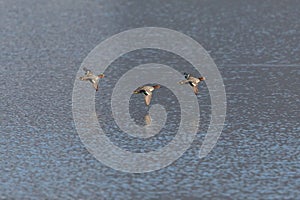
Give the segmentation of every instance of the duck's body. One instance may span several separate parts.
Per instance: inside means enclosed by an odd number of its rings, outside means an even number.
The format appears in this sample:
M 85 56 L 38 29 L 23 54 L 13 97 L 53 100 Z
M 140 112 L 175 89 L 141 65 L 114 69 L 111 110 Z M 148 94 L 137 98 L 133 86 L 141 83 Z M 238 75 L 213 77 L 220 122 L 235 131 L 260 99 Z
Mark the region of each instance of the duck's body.
M 200 82 L 205 80 L 205 77 L 202 77 L 196 78 L 190 75 L 191 74 L 184 73 L 186 80 L 183 80 L 178 83 L 181 84 L 190 84 L 193 89 L 193 90 L 196 96 L 199 92 L 198 87 L 198 85 Z
M 95 75 L 92 73 L 93 72 L 84 67 L 83 70 L 86 72 L 84 76 L 80 77 L 80 80 L 85 81 L 89 81 L 93 84 L 93 88 L 94 87 L 97 92 L 99 87 L 98 85 L 100 78 L 103 78 L 104 76 L 104 74 Z
M 148 106 L 150 104 L 152 96 L 152 91 L 154 91 L 156 89 L 160 88 L 160 85 L 148 86 L 150 85 L 146 85 L 144 86 L 139 87 L 132 93 L 136 94 L 143 93 L 145 96 L 145 104 Z

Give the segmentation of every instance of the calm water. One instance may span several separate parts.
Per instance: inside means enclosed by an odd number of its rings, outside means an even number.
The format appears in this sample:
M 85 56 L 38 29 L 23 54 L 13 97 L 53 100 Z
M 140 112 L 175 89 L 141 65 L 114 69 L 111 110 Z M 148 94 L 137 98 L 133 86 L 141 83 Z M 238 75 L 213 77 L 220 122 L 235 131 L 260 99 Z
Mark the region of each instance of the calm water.
M 299 199 L 300 147 L 299 99 L 300 91 L 300 58 L 299 33 L 300 5 L 298 1 L 245 1 L 241 2 L 233 1 L 163 1 L 133 1 L 125 2 L 111 1 L 107 2 L 97 1 L 15 1 L 1 1 L 1 52 L 0 85 L 1 89 L 0 120 L 0 199 L 7 199 L 155 199 L 256 199 Z M 226 89 L 227 101 L 227 113 L 224 130 L 217 144 L 207 157 L 198 160 L 198 151 L 204 139 L 211 113 L 210 96 L 205 84 L 200 85 L 201 94 L 198 98 L 201 113 L 201 123 L 196 137 L 190 148 L 179 159 L 169 166 L 161 170 L 142 174 L 129 174 L 111 169 L 95 159 L 86 149 L 76 132 L 72 114 L 72 90 L 76 74 L 82 61 L 97 44 L 114 34 L 128 29 L 145 26 L 154 26 L 170 28 L 186 34 L 198 41 L 209 52 L 221 72 Z M 100 123 L 113 143 L 125 149 L 137 152 L 145 152 L 157 149 L 171 141 L 178 124 L 176 100 L 171 92 L 164 88 L 157 93 L 157 98 L 153 102 L 159 102 L 164 105 L 169 114 L 167 123 L 163 132 L 148 140 L 133 139 L 118 129 L 110 114 L 109 106 L 112 89 L 117 80 L 124 72 L 139 64 L 154 62 L 168 65 L 182 72 L 187 70 L 194 72 L 192 66 L 180 57 L 166 52 L 148 49 L 129 53 L 116 60 L 105 72 L 110 78 L 103 80 L 101 90 L 96 96 L 96 110 Z M 132 116 L 138 124 L 144 124 L 143 118 L 147 111 L 140 96 L 132 96 L 130 108 Z

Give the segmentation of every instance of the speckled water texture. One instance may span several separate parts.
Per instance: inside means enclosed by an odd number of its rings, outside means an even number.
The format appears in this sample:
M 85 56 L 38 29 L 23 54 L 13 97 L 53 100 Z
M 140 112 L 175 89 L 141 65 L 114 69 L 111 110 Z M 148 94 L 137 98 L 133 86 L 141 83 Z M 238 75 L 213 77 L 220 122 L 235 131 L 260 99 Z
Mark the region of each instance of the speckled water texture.
M 58 0 L 46 1 L 28 0 L 22 1 L 12 0 L 0 1 L 1 47 L 0 89 L 1 93 L 0 116 L 0 199 L 175 199 L 279 199 L 300 199 L 300 175 L 300 111 L 299 107 L 300 83 L 300 4 L 298 0 L 238 1 L 231 0 L 183 1 L 108 1 Z M 196 138 L 191 146 L 182 157 L 169 166 L 161 170 L 142 174 L 129 174 L 111 169 L 95 159 L 87 150 L 77 134 L 72 116 L 72 91 L 75 76 L 82 61 L 95 46 L 105 39 L 115 34 L 128 29 L 148 26 L 164 27 L 180 31 L 198 41 L 210 54 L 216 63 L 223 77 L 226 90 L 228 107 L 224 130 L 215 147 L 208 156 L 201 160 L 197 157 L 199 148 L 203 142 L 211 114 L 209 93 L 204 83 L 200 87 L 201 94 L 198 98 L 201 111 L 201 124 Z M 134 151 L 150 151 L 166 144 L 172 139 L 172 127 L 176 129 L 177 119 L 170 115 L 165 134 L 161 133 L 150 141 L 132 140 L 125 134 L 118 131 L 108 112 L 104 112 L 109 102 L 109 95 L 116 80 L 125 71 L 136 65 L 151 62 L 166 64 L 182 71 L 186 69 L 193 70 L 186 61 L 176 55 L 149 49 L 129 53 L 116 60 L 105 72 L 109 78 L 103 81 L 99 92 L 96 96 L 96 109 L 100 123 L 113 143 L 123 148 Z M 133 117 L 138 123 L 142 123 L 139 119 L 147 112 L 143 106 L 141 96 L 133 96 L 130 107 Z M 161 103 L 175 101 L 171 93 L 160 91 Z M 177 106 L 169 106 L 169 112 L 176 114 Z

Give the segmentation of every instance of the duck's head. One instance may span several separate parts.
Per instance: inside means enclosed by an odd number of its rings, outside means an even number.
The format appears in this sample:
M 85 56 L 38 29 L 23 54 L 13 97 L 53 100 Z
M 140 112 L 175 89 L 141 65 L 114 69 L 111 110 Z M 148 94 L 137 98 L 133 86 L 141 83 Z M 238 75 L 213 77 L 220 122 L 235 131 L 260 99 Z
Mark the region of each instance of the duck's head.
M 104 78 L 106 76 L 103 74 L 99 74 L 98 77 L 100 78 Z
M 158 85 L 154 85 L 153 87 L 154 89 L 158 89 L 162 86 Z
M 206 78 L 204 77 L 199 77 L 199 80 L 202 81 L 206 80 Z
M 190 74 L 189 74 L 185 72 L 184 71 L 184 75 L 187 80 L 190 76 Z

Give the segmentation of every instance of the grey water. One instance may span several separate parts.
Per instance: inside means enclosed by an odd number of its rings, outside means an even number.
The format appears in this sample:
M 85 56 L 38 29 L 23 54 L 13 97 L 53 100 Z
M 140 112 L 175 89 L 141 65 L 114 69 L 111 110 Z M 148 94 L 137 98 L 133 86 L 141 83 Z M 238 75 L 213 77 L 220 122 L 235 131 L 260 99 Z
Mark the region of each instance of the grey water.
M 74 1 L 68 0 L 38 1 L 34 0 L 20 1 L 0 1 L 1 48 L 0 89 L 1 93 L 0 116 L 0 199 L 264 199 L 300 199 L 300 193 L 300 97 L 300 33 L 300 4 L 297 0 L 277 1 L 223 1 L 219 0 L 183 1 L 95 1 Z M 210 54 L 222 75 L 226 91 L 227 113 L 223 131 L 216 145 L 205 158 L 199 159 L 198 153 L 209 124 L 211 113 L 210 95 L 205 83 L 199 86 L 200 126 L 192 145 L 180 158 L 167 167 L 153 172 L 134 174 L 115 170 L 98 161 L 87 149 L 80 139 L 75 127 L 72 112 L 72 92 L 76 74 L 81 64 L 91 50 L 102 41 L 117 33 L 137 27 L 164 27 L 184 33 L 199 42 Z M 162 63 L 182 72 L 198 73 L 185 59 L 171 53 L 152 49 L 144 49 L 125 54 L 113 62 L 105 72 L 108 77 L 102 80 L 100 90 L 96 95 L 96 111 L 100 124 L 113 144 L 132 152 L 146 152 L 153 151 L 169 143 L 173 138 L 178 126 L 179 107 L 175 96 L 166 88 L 159 89 L 152 101 L 165 107 L 168 113 L 168 117 L 164 130 L 154 137 L 147 139 L 135 139 L 118 129 L 111 115 L 109 104 L 113 87 L 122 74 L 139 64 L 152 63 Z M 144 104 L 142 96 L 132 96 L 129 107 L 132 117 L 138 125 L 144 125 L 144 117 L 148 111 Z

